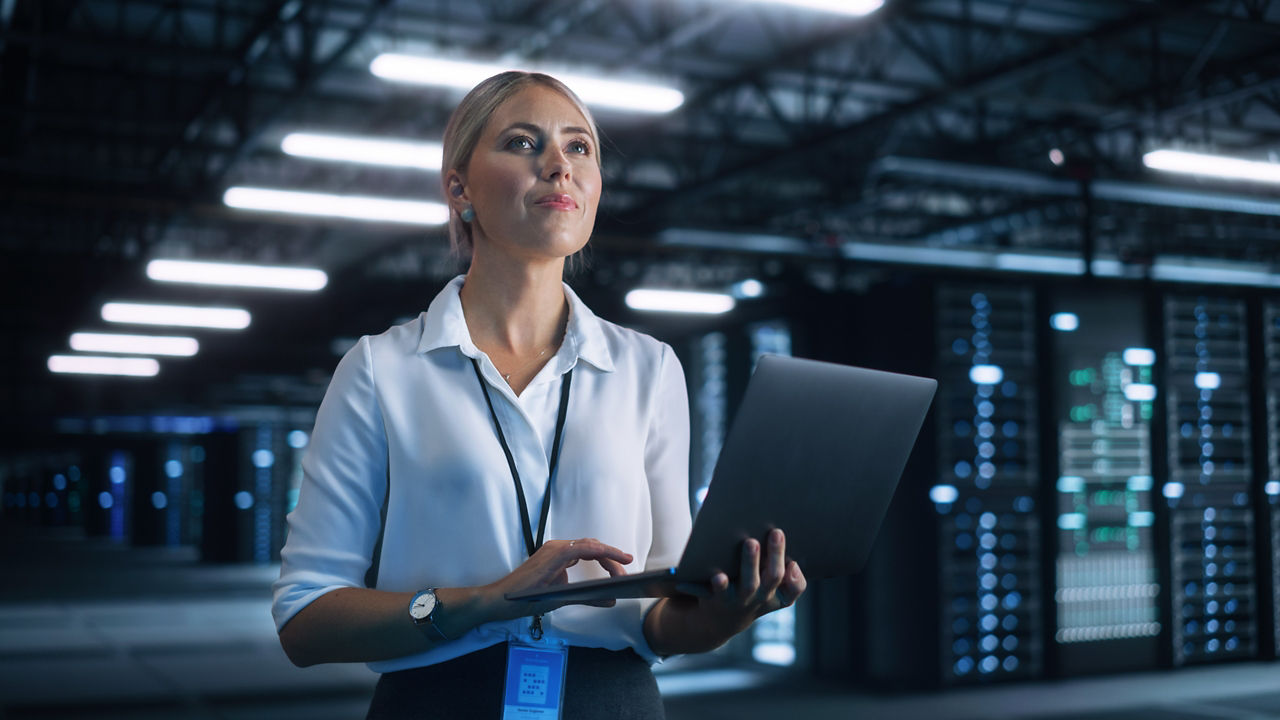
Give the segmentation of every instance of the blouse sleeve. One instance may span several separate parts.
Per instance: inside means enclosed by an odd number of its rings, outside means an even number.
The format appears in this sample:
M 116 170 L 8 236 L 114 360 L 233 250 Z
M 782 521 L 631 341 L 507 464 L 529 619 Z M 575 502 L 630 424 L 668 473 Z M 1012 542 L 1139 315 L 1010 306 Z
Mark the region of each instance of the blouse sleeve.
M 363 587 L 381 525 L 381 511 L 387 487 L 387 438 L 375 392 L 369 337 L 364 337 L 340 360 L 318 411 L 312 437 L 302 463 L 303 476 L 296 507 L 288 516 L 288 536 L 281 554 L 281 576 L 273 585 L 272 613 L 278 630 L 282 628 L 295 614 L 325 593 L 341 587 Z
M 645 468 L 649 486 L 653 535 L 649 551 L 644 564 L 645 570 L 673 567 L 677 564 L 688 538 L 692 523 L 689 493 L 689 415 L 687 393 L 683 370 L 671 347 L 663 343 L 654 405 L 651 413 L 645 447 Z M 657 601 L 654 597 L 636 601 L 640 622 L 634 647 L 638 654 L 651 664 L 663 661 L 648 645 L 643 632 L 644 619 Z M 632 601 L 618 601 L 620 606 Z
M 687 541 L 692 523 L 689 493 L 689 407 L 684 374 L 678 359 L 670 346 L 663 344 L 655 404 L 649 426 L 645 449 L 645 463 L 650 492 L 653 527 L 653 539 L 645 564 L 646 570 L 676 565 Z

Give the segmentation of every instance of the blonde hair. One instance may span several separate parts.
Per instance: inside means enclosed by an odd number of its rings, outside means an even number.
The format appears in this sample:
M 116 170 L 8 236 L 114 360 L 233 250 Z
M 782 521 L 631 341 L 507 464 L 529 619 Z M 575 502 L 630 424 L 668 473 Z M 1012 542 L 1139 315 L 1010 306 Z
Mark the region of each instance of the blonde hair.
M 505 101 L 527 87 L 542 86 L 557 92 L 574 105 L 587 121 L 597 165 L 600 165 L 600 145 L 597 126 L 593 117 L 581 99 L 561 81 L 543 73 L 516 71 L 507 71 L 484 80 L 468 92 L 451 115 L 443 136 L 443 156 L 441 180 L 445 193 L 449 198 L 448 171 L 465 172 L 479 139 L 492 115 Z M 449 232 L 452 249 L 460 258 L 469 258 L 472 247 L 471 225 L 463 221 L 457 211 L 450 206 Z

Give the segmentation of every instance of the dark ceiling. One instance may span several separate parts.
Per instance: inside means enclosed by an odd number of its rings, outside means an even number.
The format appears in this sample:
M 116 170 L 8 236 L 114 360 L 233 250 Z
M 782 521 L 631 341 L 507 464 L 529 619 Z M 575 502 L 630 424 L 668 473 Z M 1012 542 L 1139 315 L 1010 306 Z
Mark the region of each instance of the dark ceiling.
M 727 0 L 0 0 L 0 275 L 5 301 L 0 366 L 9 425 L 91 413 L 188 412 L 252 404 L 313 405 L 337 359 L 333 345 L 416 314 L 459 265 L 448 254 L 442 231 L 243 213 L 220 203 L 225 188 L 242 184 L 439 200 L 438 175 L 416 171 L 358 168 L 287 157 L 279 149 L 283 133 L 303 129 L 436 140 L 458 92 L 394 85 L 370 75 L 369 61 L 385 51 L 584 67 L 674 81 L 687 96 L 679 110 L 658 116 L 596 111 L 605 136 L 606 189 L 590 265 L 577 279 L 589 301 L 619 310 L 618 291 L 642 281 L 707 287 L 829 259 L 856 243 L 1059 252 L 1142 265 L 1161 255 L 1248 259 L 1275 265 L 1280 231 L 1280 193 L 1251 184 L 1159 178 L 1141 165 L 1144 151 L 1178 146 L 1268 160 L 1280 140 L 1280 4 L 1265 0 L 891 0 L 866 19 Z M 53 377 L 44 365 L 73 331 L 103 329 L 98 308 L 113 298 L 232 303 L 255 313 L 246 333 L 202 332 L 199 357 L 167 363 L 155 381 Z M 156 257 L 304 264 L 328 271 L 330 287 L 314 295 L 159 287 L 145 279 L 142 266 Z M 785 254 L 769 253 L 747 235 L 788 238 Z M 1169 200 L 1177 189 L 1194 189 L 1204 202 Z M 719 232 L 713 251 L 688 230 Z M 1239 213 L 1237 199 L 1260 201 Z

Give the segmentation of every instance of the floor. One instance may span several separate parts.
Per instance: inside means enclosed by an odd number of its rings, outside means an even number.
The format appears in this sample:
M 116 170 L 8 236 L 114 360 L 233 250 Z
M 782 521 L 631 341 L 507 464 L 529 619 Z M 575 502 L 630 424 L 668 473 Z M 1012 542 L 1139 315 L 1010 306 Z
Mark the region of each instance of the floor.
M 362 718 L 376 676 L 362 666 L 331 665 L 298 670 L 289 663 L 278 646 L 270 618 L 268 587 L 277 570 L 270 565 L 205 566 L 197 562 L 191 549 L 131 549 L 65 532 L 6 529 L 0 538 L 0 719 L 149 718 L 294 719 Z M 1280 718 L 1280 663 L 1245 663 L 1163 672 L 903 695 L 880 695 L 750 668 L 711 669 L 677 661 L 657 674 L 670 720 L 880 718 L 899 720 L 976 720 L 992 718 L 1059 720 L 1165 719 L 1187 720 Z

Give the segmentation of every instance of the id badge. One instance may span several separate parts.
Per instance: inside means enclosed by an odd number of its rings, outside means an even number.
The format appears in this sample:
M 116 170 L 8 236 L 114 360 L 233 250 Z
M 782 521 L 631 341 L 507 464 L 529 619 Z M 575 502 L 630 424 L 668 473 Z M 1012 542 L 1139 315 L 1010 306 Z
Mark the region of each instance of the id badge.
M 503 720 L 560 720 L 562 714 L 564 687 L 567 666 L 568 648 L 562 645 L 533 645 L 512 640 L 508 644 L 508 658 L 505 683 Z

